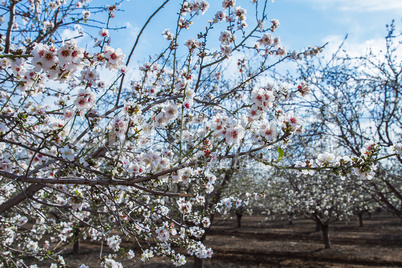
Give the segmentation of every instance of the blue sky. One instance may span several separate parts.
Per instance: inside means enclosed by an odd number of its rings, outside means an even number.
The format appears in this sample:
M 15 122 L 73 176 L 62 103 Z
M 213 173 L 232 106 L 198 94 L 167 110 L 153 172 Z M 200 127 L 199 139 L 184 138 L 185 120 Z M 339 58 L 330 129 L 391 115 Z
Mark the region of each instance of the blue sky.
M 281 32 L 283 41 L 287 43 L 292 48 L 296 49 L 298 45 L 302 46 L 323 44 L 327 41 L 333 41 L 335 35 L 342 39 L 347 33 L 350 42 L 361 44 L 371 40 L 378 39 L 382 40 L 386 33 L 385 29 L 385 25 L 391 23 L 392 19 L 400 21 L 402 13 L 402 0 L 336 0 L 277 0 L 272 7 L 272 15 L 277 17 L 281 23 Z
M 281 37 L 281 41 L 288 50 L 300 50 L 310 45 L 316 46 L 321 45 L 329 41 L 330 43 L 328 50 L 332 50 L 339 45 L 345 35 L 348 34 L 348 42 L 346 47 L 357 52 L 362 51 L 362 47 L 373 46 L 379 46 L 383 44 L 386 33 L 385 26 L 395 19 L 397 26 L 402 26 L 401 20 L 402 16 L 402 0 L 277 0 L 269 5 L 268 14 L 270 19 L 279 19 L 281 26 L 274 34 Z M 121 8 L 124 12 L 116 14 L 118 18 L 113 23 L 126 25 L 127 29 L 112 34 L 113 44 L 121 47 L 127 54 L 139 30 L 156 7 L 164 1 L 158 0 L 131 0 L 122 2 Z M 181 1 L 172 0 L 166 7 L 151 23 L 135 58 L 144 59 L 150 53 L 158 53 L 158 47 L 166 46 L 161 35 L 162 30 L 169 27 L 172 29 L 177 17 L 177 10 Z M 212 17 L 215 12 L 214 7 L 218 7 L 222 4 L 220 0 L 210 0 L 211 7 L 206 14 L 198 19 L 200 23 Z M 236 6 L 251 7 L 250 0 L 237 0 Z M 251 8 L 248 12 L 248 17 L 252 16 Z

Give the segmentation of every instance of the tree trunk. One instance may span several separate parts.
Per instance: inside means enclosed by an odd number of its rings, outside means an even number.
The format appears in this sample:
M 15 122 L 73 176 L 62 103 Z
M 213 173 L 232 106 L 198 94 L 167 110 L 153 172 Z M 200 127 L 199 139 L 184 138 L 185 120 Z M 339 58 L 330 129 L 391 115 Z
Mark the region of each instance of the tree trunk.
M 204 259 L 197 258 L 194 254 L 194 268 L 204 268 Z
M 321 230 L 321 226 L 319 222 L 316 222 L 316 225 L 315 232 L 319 232 Z
M 361 212 L 358 213 L 359 222 L 359 226 L 362 227 L 363 227 L 363 216 L 362 218 L 363 213 Z
M 331 246 L 329 236 L 329 229 L 328 222 L 327 224 L 326 222 L 321 224 L 321 228 L 323 236 L 325 248 L 327 249 L 331 248 Z
M 240 213 L 236 213 L 237 219 L 237 224 L 238 228 L 241 228 L 241 219 L 243 215 Z
M 80 250 L 80 237 L 80 230 L 78 226 L 74 226 L 73 229 L 73 253 L 74 255 L 78 255 Z

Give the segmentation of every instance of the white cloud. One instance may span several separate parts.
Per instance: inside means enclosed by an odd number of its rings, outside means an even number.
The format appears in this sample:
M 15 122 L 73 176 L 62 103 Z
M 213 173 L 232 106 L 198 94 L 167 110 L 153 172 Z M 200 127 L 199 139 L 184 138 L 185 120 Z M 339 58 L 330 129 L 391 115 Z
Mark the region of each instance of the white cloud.
M 357 11 L 361 12 L 380 11 L 392 10 L 395 11 L 402 10 L 402 0 L 302 0 L 302 1 L 314 3 L 316 8 L 325 8 L 323 9 L 334 8 L 344 11 Z
M 61 33 L 61 36 L 62 40 L 66 40 L 76 38 L 82 35 L 83 35 L 83 30 L 81 26 L 77 25 L 74 28 L 74 30 L 66 29 Z
M 129 32 L 130 37 L 134 38 L 138 38 L 137 37 L 140 31 L 140 28 L 137 26 L 133 26 L 130 22 L 126 22 L 126 27 Z
M 350 57 L 357 57 L 362 56 L 366 54 L 371 50 L 375 55 L 386 49 L 385 44 L 385 38 L 379 38 L 377 39 L 370 39 L 362 42 L 346 39 L 342 48 Z M 323 38 L 322 43 L 328 43 L 324 50 L 325 55 L 330 56 L 337 51 L 339 47 L 342 43 L 344 39 L 344 36 L 336 35 L 330 35 Z

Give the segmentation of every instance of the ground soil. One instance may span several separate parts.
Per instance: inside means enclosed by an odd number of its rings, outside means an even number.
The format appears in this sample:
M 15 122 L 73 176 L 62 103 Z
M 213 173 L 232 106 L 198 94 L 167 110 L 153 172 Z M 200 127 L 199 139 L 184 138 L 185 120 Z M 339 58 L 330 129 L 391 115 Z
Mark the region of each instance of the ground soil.
M 218 219 L 208 235 L 205 244 L 213 249 L 214 253 L 212 259 L 205 260 L 205 267 L 227 267 L 231 268 L 252 267 L 344 267 L 352 268 L 369 267 L 402 267 L 402 227 L 401 220 L 387 214 L 374 215 L 369 219 L 367 215 L 364 219 L 364 226 L 360 227 L 357 219 L 346 221 L 338 221 L 330 224 L 330 237 L 332 245 L 332 249 L 324 249 L 321 232 L 316 232 L 314 222 L 306 219 L 295 219 L 290 226 L 287 221 L 279 220 L 268 220 L 262 216 L 242 217 L 242 228 L 237 228 L 236 218 L 224 220 Z M 78 256 L 68 252 L 64 256 L 69 267 L 78 267 L 82 262 L 92 267 L 99 267 L 100 245 L 95 243 L 81 243 L 81 252 Z M 149 262 L 143 263 L 138 256 L 132 260 L 120 260 L 125 267 L 173 267 L 168 260 L 158 257 L 153 259 Z M 188 257 L 188 263 L 183 267 L 193 267 L 193 260 Z M 104 255 L 108 251 L 104 247 Z

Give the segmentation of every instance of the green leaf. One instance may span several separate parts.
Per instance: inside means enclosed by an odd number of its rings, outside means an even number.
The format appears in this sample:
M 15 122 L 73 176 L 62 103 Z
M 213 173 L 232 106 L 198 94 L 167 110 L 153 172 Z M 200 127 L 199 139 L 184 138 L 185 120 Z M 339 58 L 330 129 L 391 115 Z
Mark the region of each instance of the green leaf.
M 281 149 L 278 145 L 278 151 L 279 155 L 278 158 L 277 163 L 280 162 L 284 155 L 284 153 L 283 149 Z

